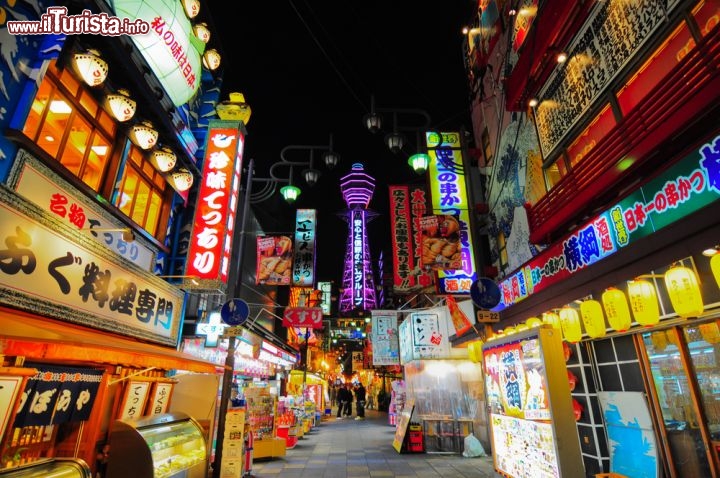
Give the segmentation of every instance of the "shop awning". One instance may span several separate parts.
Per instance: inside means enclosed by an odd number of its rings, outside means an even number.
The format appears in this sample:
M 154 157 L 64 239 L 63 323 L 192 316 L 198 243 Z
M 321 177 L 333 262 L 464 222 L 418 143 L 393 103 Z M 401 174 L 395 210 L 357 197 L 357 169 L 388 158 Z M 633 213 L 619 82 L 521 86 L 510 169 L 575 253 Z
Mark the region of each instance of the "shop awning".
M 32 361 L 40 360 L 57 361 L 68 363 L 98 363 L 168 370 L 174 369 L 200 373 L 211 373 L 222 372 L 222 368 L 215 364 L 178 351 L 174 349 L 145 343 L 107 333 L 32 315 L 11 309 L 0 308 L 0 353 L 9 356 L 23 356 Z

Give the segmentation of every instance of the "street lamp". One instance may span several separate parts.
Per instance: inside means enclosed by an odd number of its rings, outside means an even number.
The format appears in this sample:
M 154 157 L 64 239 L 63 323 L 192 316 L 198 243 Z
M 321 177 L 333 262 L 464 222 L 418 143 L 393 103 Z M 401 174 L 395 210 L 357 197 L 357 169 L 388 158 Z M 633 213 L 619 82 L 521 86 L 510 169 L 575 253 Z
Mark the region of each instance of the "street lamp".
M 287 202 L 292 204 L 302 192 L 300 188 L 293 184 L 293 175 L 295 168 L 303 167 L 302 174 L 307 185 L 311 187 L 315 185 L 321 176 L 321 171 L 314 168 L 315 164 L 315 154 L 321 151 L 324 165 L 329 170 L 335 167 L 339 161 L 339 155 L 333 149 L 333 138 L 331 134 L 327 145 L 289 145 L 284 147 L 280 153 L 281 160 L 271 165 L 269 171 L 270 177 L 266 178 L 253 177 L 253 182 L 262 182 L 266 183 L 259 191 L 250 193 L 250 199 L 252 203 L 260 202 L 269 198 L 274 194 L 279 183 L 288 183 L 280 189 L 280 193 Z M 296 155 L 303 152 L 307 154 L 307 159 L 302 161 L 295 158 L 289 159 L 289 155 Z
M 425 172 L 429 163 L 429 157 L 422 148 L 420 142 L 420 135 L 429 129 L 431 121 L 429 114 L 422 109 L 404 108 L 390 108 L 376 107 L 374 97 L 371 96 L 370 112 L 363 117 L 364 124 L 367 130 L 374 134 L 382 131 L 384 122 L 383 113 L 391 115 L 392 121 L 392 130 L 384 136 L 384 140 L 389 150 L 397 155 L 406 146 L 406 139 L 402 132 L 413 132 L 416 136 L 416 153 L 409 157 L 408 163 L 417 173 L 421 174 Z

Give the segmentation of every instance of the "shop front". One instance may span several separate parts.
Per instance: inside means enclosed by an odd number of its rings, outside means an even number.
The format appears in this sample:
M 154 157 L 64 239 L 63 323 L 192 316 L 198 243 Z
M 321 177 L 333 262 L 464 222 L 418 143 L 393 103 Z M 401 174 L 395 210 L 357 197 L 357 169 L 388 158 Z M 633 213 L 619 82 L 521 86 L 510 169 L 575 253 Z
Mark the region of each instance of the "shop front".
M 500 284 L 502 293 L 501 322 L 494 326 L 494 332 L 504 339 L 544 321 L 562 332 L 567 347 L 567 364 L 586 474 L 612 471 L 628 476 L 719 476 L 718 446 L 720 442 L 720 333 L 718 328 L 720 313 L 720 192 L 717 159 L 720 149 L 720 136 L 713 134 L 617 202 L 532 259 Z

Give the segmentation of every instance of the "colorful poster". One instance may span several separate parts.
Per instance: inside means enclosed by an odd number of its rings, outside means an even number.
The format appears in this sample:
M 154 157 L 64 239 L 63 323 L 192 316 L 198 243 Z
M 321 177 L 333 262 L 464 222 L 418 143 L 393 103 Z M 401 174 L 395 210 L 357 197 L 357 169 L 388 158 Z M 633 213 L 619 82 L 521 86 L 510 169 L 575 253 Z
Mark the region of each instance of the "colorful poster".
M 293 271 L 292 284 L 298 286 L 313 287 L 315 280 L 316 239 L 317 215 L 317 211 L 313 209 L 298 209 L 296 213 L 295 230 L 295 239 Z
M 450 346 L 445 315 L 444 313 L 441 321 L 441 312 L 446 311 L 445 307 L 433 310 L 431 309 L 426 312 L 417 312 L 410 314 L 409 319 L 411 325 L 412 335 L 413 359 L 431 359 L 448 358 L 450 355 Z
M 372 310 L 371 336 L 373 365 L 400 365 L 399 349 L 398 322 L 397 312 L 393 310 Z
M 457 218 L 451 215 L 433 215 L 421 218 L 420 223 L 422 234 L 422 266 L 430 268 L 434 270 L 442 270 L 449 269 L 454 270 L 462 267 L 462 260 L 461 253 L 462 247 L 460 241 L 460 224 Z
M 598 392 L 598 398 L 601 405 L 609 442 L 610 460 L 610 471 L 618 474 L 640 478 L 655 478 L 659 476 L 659 471 L 656 440 L 644 393 L 638 392 Z
M 257 238 L 257 253 L 256 284 L 261 285 L 289 285 L 291 280 L 293 247 L 291 238 L 284 236 L 263 236 Z
M 465 179 L 461 137 L 459 132 L 427 132 L 426 137 L 426 143 L 431 161 L 428 170 L 430 182 L 431 203 L 433 212 L 451 216 L 457 220 L 459 225 L 459 233 L 461 247 L 459 251 L 461 260 L 458 268 L 437 270 L 437 288 L 440 294 L 469 294 L 472 283 L 478 278 L 475 268 L 473 242 L 470 221 L 469 203 Z

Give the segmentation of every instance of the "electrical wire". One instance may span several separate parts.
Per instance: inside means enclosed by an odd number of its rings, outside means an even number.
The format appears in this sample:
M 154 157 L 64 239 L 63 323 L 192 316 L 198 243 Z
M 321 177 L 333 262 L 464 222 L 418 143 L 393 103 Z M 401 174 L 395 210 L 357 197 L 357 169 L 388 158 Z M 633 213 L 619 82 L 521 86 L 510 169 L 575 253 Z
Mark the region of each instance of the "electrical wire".
M 347 89 L 355 100 L 365 109 L 365 105 L 352 88 L 343 74 L 342 74 L 333 61 L 327 51 L 322 45 L 310 26 L 305 19 L 292 0 L 288 0 L 292 8 L 305 27 L 315 43 L 322 53 L 342 83 Z

